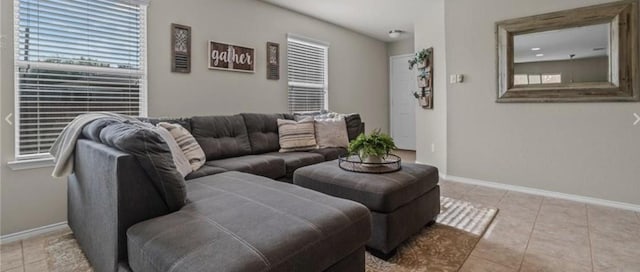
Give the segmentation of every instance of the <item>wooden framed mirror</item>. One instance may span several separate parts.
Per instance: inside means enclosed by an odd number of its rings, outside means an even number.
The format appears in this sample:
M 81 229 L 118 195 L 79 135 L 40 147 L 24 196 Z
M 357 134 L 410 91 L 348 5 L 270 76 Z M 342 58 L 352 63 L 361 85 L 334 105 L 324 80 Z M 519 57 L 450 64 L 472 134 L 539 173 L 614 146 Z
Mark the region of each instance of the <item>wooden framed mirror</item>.
M 534 16 L 497 22 L 498 87 L 497 102 L 587 102 L 640 101 L 639 81 L 640 77 L 638 47 L 639 43 L 638 0 L 617 2 Z

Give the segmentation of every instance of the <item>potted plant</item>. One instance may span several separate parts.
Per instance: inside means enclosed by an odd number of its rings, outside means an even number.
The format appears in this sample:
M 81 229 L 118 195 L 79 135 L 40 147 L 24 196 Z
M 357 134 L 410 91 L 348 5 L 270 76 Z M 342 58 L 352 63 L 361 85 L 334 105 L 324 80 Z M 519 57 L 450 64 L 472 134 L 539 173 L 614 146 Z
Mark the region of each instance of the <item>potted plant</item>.
M 429 71 L 425 70 L 421 70 L 418 75 L 418 87 L 421 88 L 427 88 L 429 87 L 428 80 L 429 75 Z
M 416 53 L 413 59 L 409 60 L 409 69 L 412 70 L 416 66 L 420 69 L 424 69 L 427 65 L 427 61 L 430 57 L 431 51 L 427 49 L 422 49 L 422 50 Z
M 430 98 L 430 91 L 424 90 L 423 88 L 423 90 L 415 92 L 413 92 L 413 96 L 417 99 L 418 99 L 420 106 L 424 107 L 428 107 L 429 106 Z
M 376 129 L 371 134 L 367 135 L 363 133 L 361 134 L 349 144 L 349 152 L 352 154 L 358 154 L 365 166 L 375 166 L 376 163 L 380 163 L 384 161 L 384 157 L 389 154 L 390 151 L 397 148 L 393 140 L 389 135 L 380 132 L 380 129 Z

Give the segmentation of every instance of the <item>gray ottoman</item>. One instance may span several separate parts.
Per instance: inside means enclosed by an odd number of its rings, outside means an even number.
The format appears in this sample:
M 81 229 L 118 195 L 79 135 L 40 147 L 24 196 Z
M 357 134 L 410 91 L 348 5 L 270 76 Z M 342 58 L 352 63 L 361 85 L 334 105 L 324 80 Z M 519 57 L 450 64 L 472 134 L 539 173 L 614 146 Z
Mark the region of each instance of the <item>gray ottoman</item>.
M 408 238 L 418 232 L 425 226 L 433 223 L 440 210 L 440 198 L 438 169 L 431 166 L 408 163 L 402 163 L 402 170 L 393 173 L 383 174 L 370 174 L 350 172 L 339 168 L 337 161 L 331 161 L 296 169 L 293 179 L 294 184 L 330 195 L 359 202 L 370 209 L 372 216 L 372 235 L 367 244 L 372 254 L 387 259 L 395 253 L 395 248 Z

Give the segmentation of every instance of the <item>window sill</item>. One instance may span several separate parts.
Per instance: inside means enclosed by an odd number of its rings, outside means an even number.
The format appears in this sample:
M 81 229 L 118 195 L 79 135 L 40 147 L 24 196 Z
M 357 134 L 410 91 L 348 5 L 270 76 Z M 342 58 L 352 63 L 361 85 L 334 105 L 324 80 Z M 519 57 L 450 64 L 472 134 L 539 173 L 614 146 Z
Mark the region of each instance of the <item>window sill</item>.
M 8 163 L 8 167 L 12 170 L 16 171 L 21 170 L 26 170 L 31 169 L 51 167 L 55 165 L 53 158 L 54 157 L 44 157 L 46 158 L 18 160 L 9 162 Z

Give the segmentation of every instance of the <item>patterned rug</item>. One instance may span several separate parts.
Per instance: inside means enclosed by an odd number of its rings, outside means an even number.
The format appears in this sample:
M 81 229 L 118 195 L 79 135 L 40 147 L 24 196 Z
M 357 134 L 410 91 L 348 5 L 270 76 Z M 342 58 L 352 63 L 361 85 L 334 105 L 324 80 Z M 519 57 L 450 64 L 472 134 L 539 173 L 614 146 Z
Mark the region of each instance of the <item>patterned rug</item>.
M 417 235 L 411 238 L 398 248 L 398 253 L 386 262 L 366 252 L 366 272 L 389 272 L 458 271 L 462 266 L 496 215 L 498 210 L 494 208 L 483 208 L 468 202 L 445 197 L 441 197 L 441 212 L 434 225 L 424 229 Z
M 497 213 L 497 209 L 480 207 L 468 202 L 453 199 L 441 196 L 441 213 L 437 219 L 436 224 L 424 229 L 419 233 L 400 246 L 396 255 L 386 262 L 366 253 L 366 272 L 387 272 L 458 271 L 490 224 Z M 49 271 L 78 271 L 87 272 L 92 271 L 84 255 L 75 240 L 72 233 L 68 230 L 58 235 L 54 235 L 47 239 L 45 246 Z

